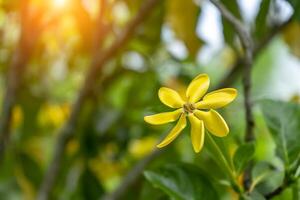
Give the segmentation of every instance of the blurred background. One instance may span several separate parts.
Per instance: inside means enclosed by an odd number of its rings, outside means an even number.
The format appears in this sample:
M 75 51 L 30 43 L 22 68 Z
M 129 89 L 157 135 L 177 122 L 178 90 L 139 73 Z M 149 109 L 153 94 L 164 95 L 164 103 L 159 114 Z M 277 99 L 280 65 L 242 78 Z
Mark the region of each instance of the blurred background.
M 207 73 L 211 79 L 210 90 L 222 87 L 236 87 L 239 91 L 239 96 L 231 105 L 220 111 L 228 123 L 231 131 L 224 140 L 230 153 L 242 142 L 245 126 L 241 79 L 243 66 L 241 60 L 243 53 L 238 37 L 229 23 L 223 19 L 217 9 L 207 0 L 166 0 L 157 2 L 130 35 L 127 42 L 115 47 L 119 50 L 102 64 L 95 80 L 89 83 L 92 91 L 86 99 L 78 115 L 73 137 L 68 141 L 63 155 L 59 177 L 55 182 L 51 199 L 98 199 L 110 194 L 120 194 L 119 199 L 168 199 L 164 193 L 147 182 L 142 173 L 144 168 L 153 169 L 174 162 L 182 161 L 195 164 L 212 176 L 223 177 L 205 149 L 199 154 L 194 153 L 190 142 L 188 129 L 184 131 L 176 141 L 160 152 L 154 150 L 161 137 L 169 131 L 173 124 L 156 127 L 146 124 L 143 120 L 143 116 L 169 110 L 158 101 L 157 90 L 163 85 L 181 92 L 192 79 L 200 73 Z M 0 0 L 0 101 L 1 105 L 0 126 L 1 145 L 0 176 L 0 199 L 34 199 L 39 191 L 45 174 L 54 154 L 56 142 L 62 128 L 69 119 L 73 104 L 82 90 L 86 75 L 93 65 L 122 35 L 145 1 L 136 0 Z M 256 47 L 252 78 L 253 82 L 252 95 L 254 103 L 257 139 L 256 160 L 268 160 L 274 163 L 274 144 L 267 129 L 257 103 L 263 98 L 300 103 L 300 6 L 297 0 L 223 0 L 224 4 L 240 19 L 245 22 L 252 34 Z M 215 184 L 223 199 L 233 199 L 234 195 L 224 186 Z M 125 190 L 119 189 L 120 185 L 125 185 Z

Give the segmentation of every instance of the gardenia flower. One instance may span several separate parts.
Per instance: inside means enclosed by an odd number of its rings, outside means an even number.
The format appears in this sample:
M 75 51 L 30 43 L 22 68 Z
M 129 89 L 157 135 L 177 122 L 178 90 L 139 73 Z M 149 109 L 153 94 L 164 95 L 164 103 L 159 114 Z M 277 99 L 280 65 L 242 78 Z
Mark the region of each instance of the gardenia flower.
M 201 74 L 192 80 L 187 89 L 185 94 L 186 98 L 183 99 L 177 92 L 169 88 L 163 87 L 159 89 L 158 95 L 161 102 L 171 108 L 176 108 L 176 110 L 172 112 L 166 112 L 143 117 L 147 123 L 155 125 L 165 124 L 166 123 L 175 121 L 179 119 L 176 125 L 164 139 L 162 142 L 157 145 L 158 149 L 164 147 L 173 141 L 187 125 L 186 117 L 189 119 L 191 126 L 191 139 L 194 150 L 197 154 L 203 148 L 205 133 L 205 128 L 212 134 L 219 137 L 224 137 L 229 133 L 229 129 L 225 121 L 222 117 L 215 109 L 223 107 L 233 101 L 237 95 L 237 90 L 233 88 L 226 88 L 217 90 L 206 94 L 209 87 L 210 80 L 207 74 Z

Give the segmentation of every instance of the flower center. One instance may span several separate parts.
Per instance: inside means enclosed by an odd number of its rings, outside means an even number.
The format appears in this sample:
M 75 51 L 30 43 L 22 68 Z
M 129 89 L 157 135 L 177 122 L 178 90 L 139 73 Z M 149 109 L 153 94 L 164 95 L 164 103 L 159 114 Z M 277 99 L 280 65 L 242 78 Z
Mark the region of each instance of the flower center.
M 191 103 L 185 103 L 183 106 L 184 111 L 187 113 L 193 113 L 193 112 L 195 109 L 194 105 Z

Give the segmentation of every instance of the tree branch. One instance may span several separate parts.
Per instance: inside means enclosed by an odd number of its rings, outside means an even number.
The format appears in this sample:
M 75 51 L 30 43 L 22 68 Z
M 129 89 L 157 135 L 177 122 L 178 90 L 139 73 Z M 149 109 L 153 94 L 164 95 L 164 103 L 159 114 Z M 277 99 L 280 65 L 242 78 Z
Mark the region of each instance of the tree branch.
M 246 126 L 246 130 L 244 138 L 245 142 L 249 142 L 255 140 L 254 132 L 254 128 L 255 124 L 253 114 L 252 108 L 251 89 L 252 85 L 251 78 L 252 67 L 253 63 L 254 49 L 253 41 L 250 32 L 244 24 L 237 18 L 218 0 L 210 0 L 219 10 L 224 18 L 232 25 L 238 35 L 244 51 L 243 61 L 242 64 L 244 65 L 243 70 L 243 80 L 244 102 L 245 114 Z M 251 178 L 250 171 L 251 165 L 245 172 L 244 177 L 243 184 L 246 191 L 250 186 Z
M 24 73 L 35 44 L 40 33 L 40 21 L 41 17 L 39 16 L 43 13 L 36 12 L 29 15 L 28 11 L 29 1 L 25 0 L 21 4 L 21 8 L 20 12 L 21 18 L 21 35 L 15 52 L 11 63 L 9 69 L 7 80 L 7 86 L 5 91 L 3 103 L 2 108 L 2 114 L 0 122 L 0 162 L 2 161 L 7 145 L 9 141 L 12 115 L 12 111 L 17 99 L 17 94 L 22 84 L 23 80 Z
M 254 140 L 254 119 L 252 111 L 251 88 L 252 85 L 251 80 L 251 70 L 253 62 L 253 52 L 254 50 L 253 43 L 250 32 L 243 23 L 232 14 L 219 0 L 210 0 L 219 10 L 224 18 L 231 24 L 237 33 L 239 37 L 243 47 L 244 51 L 243 64 L 244 64 L 243 77 L 244 102 L 245 111 L 246 115 L 246 126 L 245 141 L 250 141 Z
M 137 163 L 128 173 L 124 178 L 118 187 L 112 193 L 107 195 L 104 199 L 107 200 L 116 200 L 121 198 L 125 193 L 137 180 L 140 176 L 147 165 L 160 155 L 161 155 L 161 152 L 155 152 L 155 150 L 154 150 L 142 160 Z M 274 27 L 266 37 L 264 37 L 261 41 L 256 47 L 254 51 L 254 57 L 258 57 L 257 56 L 265 46 L 267 46 L 272 39 L 288 25 L 291 21 L 291 19 L 290 19 L 285 22 L 279 26 Z M 235 64 L 232 71 L 220 82 L 216 88 L 217 89 L 218 89 L 230 86 L 237 78 L 241 71 L 243 65 L 243 59 L 238 59 Z
M 142 6 L 135 17 L 131 20 L 123 32 L 117 37 L 115 41 L 108 49 L 103 51 L 100 55 L 94 55 L 91 65 L 90 69 L 87 74 L 85 80 L 84 84 L 79 93 L 78 97 L 73 106 L 73 108 L 70 116 L 64 127 L 60 131 L 55 148 L 54 147 L 55 151 L 49 167 L 46 173 L 37 197 L 38 200 L 46 200 L 48 199 L 58 177 L 60 169 L 61 169 L 62 161 L 64 155 L 65 147 L 68 142 L 74 135 L 78 121 L 78 117 L 85 102 L 92 91 L 98 76 L 101 72 L 102 67 L 123 47 L 134 34 L 137 28 L 143 21 L 154 7 L 159 1 L 157 0 L 147 0 Z
M 261 52 L 270 42 L 273 38 L 291 23 L 292 19 L 292 17 L 280 25 L 278 26 L 273 27 L 269 32 L 269 34 L 267 35 L 257 44 L 255 46 L 253 54 L 254 54 L 253 60 L 257 59 L 256 58 Z M 243 60 L 242 58 L 238 58 L 232 68 L 220 82 L 217 86 L 216 88 L 222 88 L 227 87 L 233 84 L 239 76 L 242 71 L 243 65 Z

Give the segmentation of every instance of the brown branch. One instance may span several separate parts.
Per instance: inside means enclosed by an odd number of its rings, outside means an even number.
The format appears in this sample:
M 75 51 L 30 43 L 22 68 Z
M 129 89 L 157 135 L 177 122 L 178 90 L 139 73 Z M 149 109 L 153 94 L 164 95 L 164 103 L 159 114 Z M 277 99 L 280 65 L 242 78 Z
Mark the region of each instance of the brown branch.
M 264 37 L 256 46 L 255 44 L 254 53 L 253 51 L 254 56 L 253 59 L 255 60 L 257 57 L 261 52 L 270 42 L 273 38 L 290 24 L 292 20 L 292 17 L 280 25 L 278 26 L 273 27 L 269 32 L 269 34 Z M 220 82 L 217 86 L 216 88 L 222 88 L 231 86 L 237 79 L 241 73 L 242 72 L 243 64 L 243 60 L 242 58 L 238 58 L 232 68 Z
M 102 199 L 107 200 L 115 200 L 122 199 L 122 197 L 126 192 L 140 177 L 143 172 L 143 171 L 149 164 L 151 162 L 158 156 L 162 153 L 162 151 L 156 148 L 152 151 L 152 152 L 143 159 L 138 162 L 127 174 L 123 179 L 119 186 L 111 193 L 107 195 Z
M 246 126 L 245 141 L 248 142 L 255 140 L 254 129 L 255 125 L 252 111 L 251 90 L 251 74 L 253 62 L 254 59 L 259 53 L 271 40 L 274 36 L 288 25 L 292 19 L 291 18 L 281 25 L 273 29 L 267 37 L 265 37 L 254 49 L 254 46 L 250 32 L 229 10 L 218 0 L 210 0 L 219 10 L 225 19 L 233 26 L 237 33 L 239 37 L 243 47 L 244 51 L 244 57 L 238 60 L 235 67 L 228 75 L 229 79 L 225 79 L 225 81 L 221 84 L 228 84 L 228 80 L 232 82 L 232 76 L 236 76 L 241 70 L 243 66 L 243 78 L 244 100 L 244 104 L 246 116 Z M 245 171 L 243 184 L 246 190 L 249 188 L 251 180 L 251 165 L 249 165 L 249 168 Z
M 243 80 L 244 102 L 245 114 L 246 126 L 246 130 L 244 140 L 248 142 L 255 140 L 254 131 L 255 124 L 253 114 L 252 108 L 251 89 L 252 85 L 251 78 L 252 67 L 253 63 L 254 49 L 253 41 L 251 35 L 250 30 L 248 30 L 246 26 L 237 18 L 218 0 L 210 0 L 219 10 L 224 18 L 233 26 L 238 35 L 244 51 L 243 62 L 244 67 L 243 68 Z M 245 171 L 243 183 L 246 190 L 250 187 L 251 175 L 250 171 L 251 167 L 250 165 L 249 168 Z
M 251 81 L 251 72 L 253 61 L 253 52 L 254 50 L 252 38 L 250 32 L 242 22 L 237 18 L 218 0 L 210 0 L 219 10 L 224 18 L 231 24 L 237 33 L 239 37 L 243 47 L 244 51 L 243 63 L 244 67 L 243 74 L 243 81 L 244 99 L 244 103 L 246 118 L 246 126 L 245 141 L 250 141 L 254 140 L 254 119 L 252 110 L 251 89 L 252 84 Z
M 2 108 L 2 114 L 0 122 L 0 161 L 2 161 L 10 137 L 12 113 L 13 108 L 16 102 L 18 92 L 22 84 L 23 80 L 24 73 L 26 69 L 26 66 L 32 53 L 35 44 L 40 33 L 40 15 L 43 13 L 29 13 L 28 9 L 29 5 L 29 1 L 25 0 L 21 4 L 21 8 L 20 13 L 21 17 L 21 34 L 17 48 L 15 52 L 11 63 L 9 69 L 7 80 L 7 86 L 5 91 L 3 103 Z
M 14 54 L 12 62 L 9 70 L 6 90 L 5 93 L 2 108 L 2 114 L 0 122 L 0 161 L 2 161 L 7 145 L 9 141 L 10 131 L 11 126 L 12 112 L 14 106 L 16 102 L 16 99 L 17 93 L 21 84 L 23 76 L 22 75 L 25 69 L 28 59 L 29 56 L 23 51 L 22 47 L 18 47 L 15 53 Z
M 101 55 L 95 55 L 91 64 L 91 67 L 89 71 L 86 76 L 84 84 L 79 93 L 78 97 L 73 106 L 73 108 L 70 116 L 64 127 L 61 130 L 58 137 L 56 145 L 54 149 L 55 151 L 49 167 L 46 173 L 40 189 L 38 193 L 37 199 L 42 200 L 46 200 L 48 199 L 58 177 L 61 167 L 65 149 L 67 143 L 74 135 L 78 121 L 78 117 L 84 104 L 89 96 L 93 90 L 93 86 L 96 85 L 97 78 L 102 68 L 128 41 L 134 34 L 137 28 L 144 20 L 150 12 L 159 1 L 157 0 L 147 0 L 142 6 L 135 17 L 130 21 L 124 31 L 119 35 L 115 41 L 107 50 L 103 51 Z

